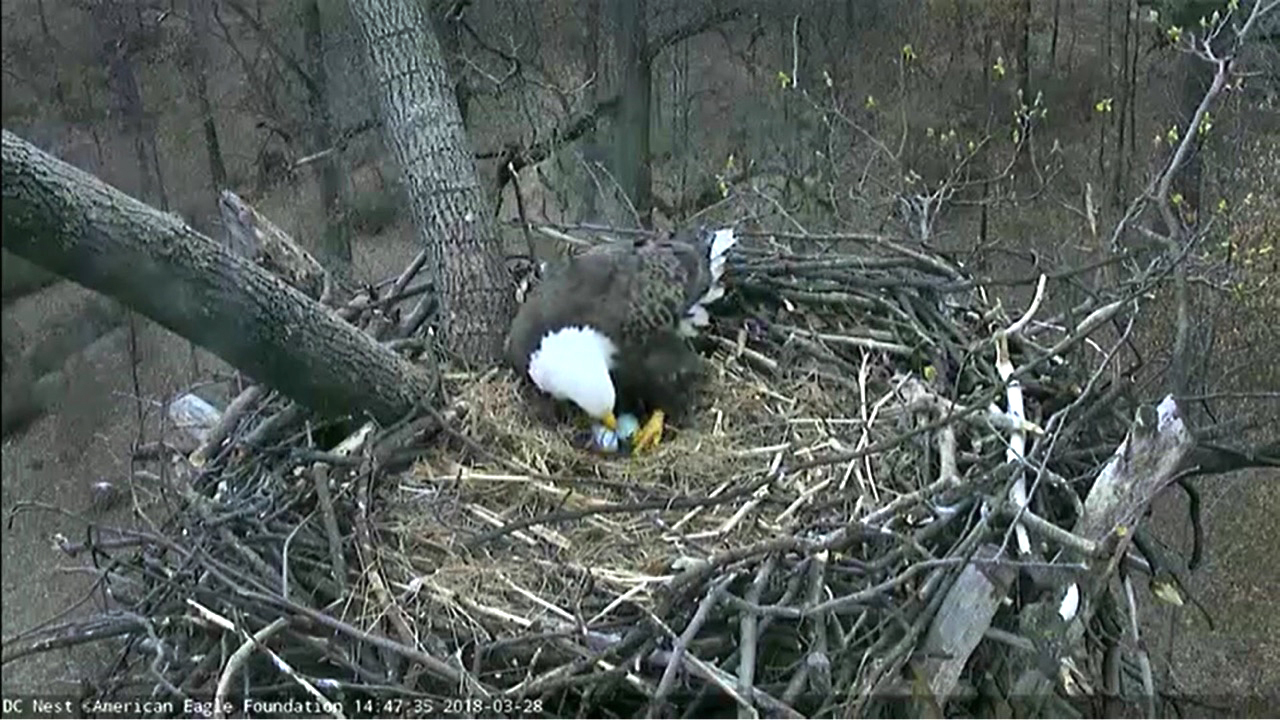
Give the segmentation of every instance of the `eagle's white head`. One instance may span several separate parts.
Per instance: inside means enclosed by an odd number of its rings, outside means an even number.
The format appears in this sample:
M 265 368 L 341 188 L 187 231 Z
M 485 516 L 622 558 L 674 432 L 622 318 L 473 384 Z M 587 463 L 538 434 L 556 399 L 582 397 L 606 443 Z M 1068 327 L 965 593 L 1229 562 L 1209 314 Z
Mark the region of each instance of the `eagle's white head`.
M 546 334 L 530 357 L 528 370 L 531 380 L 543 391 L 558 399 L 571 401 L 611 430 L 616 429 L 614 411 L 616 392 L 610 373 L 617 347 L 607 336 L 591 327 L 566 327 Z

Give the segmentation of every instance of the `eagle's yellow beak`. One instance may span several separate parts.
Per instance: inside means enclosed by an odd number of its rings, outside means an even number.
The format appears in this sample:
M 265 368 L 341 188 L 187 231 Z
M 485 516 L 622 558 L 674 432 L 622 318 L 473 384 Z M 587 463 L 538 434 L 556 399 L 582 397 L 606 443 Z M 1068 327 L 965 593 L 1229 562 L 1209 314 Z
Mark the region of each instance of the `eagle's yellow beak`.
M 613 412 L 609 410 L 601 420 L 603 425 L 611 431 L 617 432 L 617 420 Z

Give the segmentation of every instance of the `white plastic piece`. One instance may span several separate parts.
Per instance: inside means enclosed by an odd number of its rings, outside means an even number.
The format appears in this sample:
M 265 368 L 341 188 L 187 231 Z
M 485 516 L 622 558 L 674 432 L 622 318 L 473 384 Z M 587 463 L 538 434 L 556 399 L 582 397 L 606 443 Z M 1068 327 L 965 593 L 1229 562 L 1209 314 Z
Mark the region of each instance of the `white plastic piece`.
M 1065 621 L 1071 621 L 1076 615 L 1079 609 L 1080 595 L 1078 586 L 1073 582 L 1068 588 L 1060 605 L 1059 612 L 1060 617 Z
M 198 443 L 204 443 L 209 433 L 216 425 L 220 419 L 222 413 L 208 402 L 193 394 L 187 393 L 173 401 L 168 408 L 169 415 L 176 427 L 186 432 Z

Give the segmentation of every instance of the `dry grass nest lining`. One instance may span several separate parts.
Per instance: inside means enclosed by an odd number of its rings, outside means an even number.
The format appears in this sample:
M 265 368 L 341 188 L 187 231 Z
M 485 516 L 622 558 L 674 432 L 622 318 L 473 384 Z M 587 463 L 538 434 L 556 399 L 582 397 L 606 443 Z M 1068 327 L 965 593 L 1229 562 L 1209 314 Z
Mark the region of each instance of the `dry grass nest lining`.
M 389 533 L 384 560 L 399 568 L 406 586 L 420 588 L 445 611 L 471 613 L 482 605 L 528 619 L 553 614 L 572 621 L 585 577 L 590 576 L 603 593 L 597 610 L 624 595 L 629 602 L 652 603 L 660 586 L 693 561 L 774 538 L 835 531 L 864 510 L 928 482 L 926 469 L 901 456 L 915 445 L 778 478 L 784 457 L 793 462 L 858 449 L 903 430 L 888 383 L 869 380 L 865 402 L 856 386 L 836 384 L 805 370 L 765 379 L 728 351 L 717 351 L 708 361 L 708 381 L 700 393 L 697 408 L 683 426 L 670 427 L 658 451 L 642 456 L 601 455 L 586 450 L 583 425 L 547 423 L 514 373 L 504 370 L 448 378 L 453 430 L 427 457 L 381 492 L 379 526 Z M 780 492 L 762 487 L 721 503 L 664 510 L 664 502 L 715 497 L 767 479 L 781 481 Z M 557 515 L 562 521 L 499 531 L 504 524 Z M 864 378 L 886 378 L 893 371 L 886 361 L 875 369 L 869 353 Z M 471 546 L 477 535 L 493 538 L 478 548 Z M 866 422 L 878 410 L 884 422 Z

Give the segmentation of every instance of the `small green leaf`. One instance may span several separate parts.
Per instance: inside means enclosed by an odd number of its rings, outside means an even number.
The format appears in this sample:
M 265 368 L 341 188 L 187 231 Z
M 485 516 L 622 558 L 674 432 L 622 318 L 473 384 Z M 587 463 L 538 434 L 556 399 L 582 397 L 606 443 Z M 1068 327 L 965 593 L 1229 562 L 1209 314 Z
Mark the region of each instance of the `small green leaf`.
M 1166 603 L 1176 606 L 1181 606 L 1185 603 L 1181 594 L 1173 583 L 1165 579 L 1159 579 L 1153 578 L 1150 583 L 1150 588 L 1152 592 L 1157 598 Z
M 873 95 L 868 95 L 865 104 L 867 109 L 872 109 L 876 108 L 878 104 L 876 100 Z
M 1183 32 L 1182 28 L 1178 26 L 1171 26 L 1166 33 L 1169 40 L 1173 43 L 1177 43 L 1181 39 Z
M 1003 78 L 1006 74 L 1006 70 L 1003 56 L 999 56 L 993 68 L 993 70 L 999 78 Z
M 786 72 L 782 71 L 778 71 L 777 75 L 781 88 L 785 89 L 792 83 L 792 79 L 790 77 Z
M 1197 132 L 1200 137 L 1206 136 L 1211 130 L 1213 126 L 1212 118 L 1210 113 L 1206 112 L 1203 117 L 1197 129 Z
M 911 44 L 907 44 L 902 47 L 901 53 L 903 58 L 906 62 L 910 62 L 916 59 L 916 54 Z

